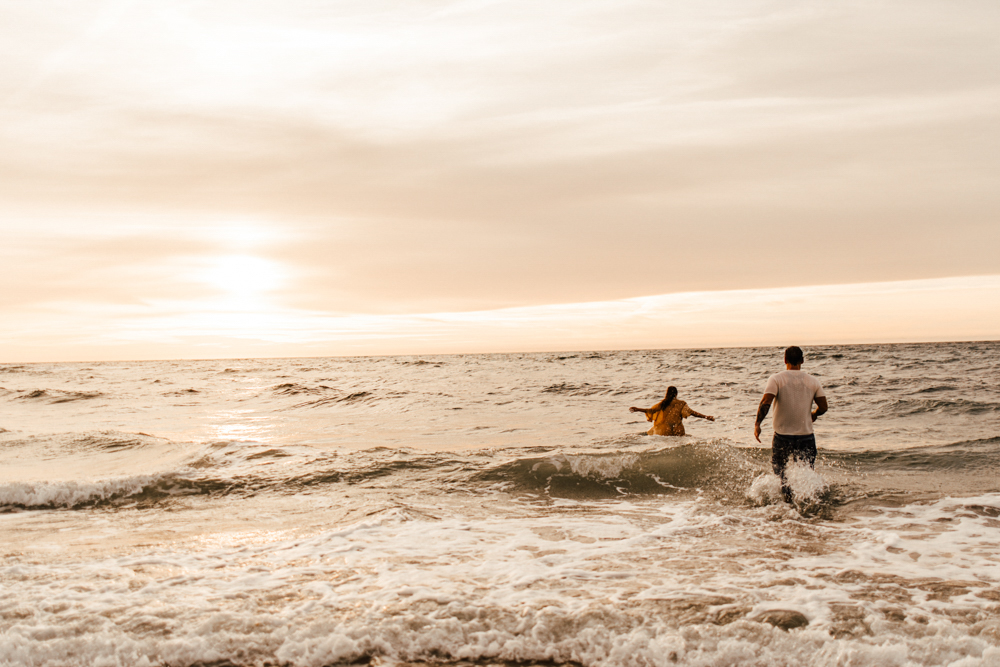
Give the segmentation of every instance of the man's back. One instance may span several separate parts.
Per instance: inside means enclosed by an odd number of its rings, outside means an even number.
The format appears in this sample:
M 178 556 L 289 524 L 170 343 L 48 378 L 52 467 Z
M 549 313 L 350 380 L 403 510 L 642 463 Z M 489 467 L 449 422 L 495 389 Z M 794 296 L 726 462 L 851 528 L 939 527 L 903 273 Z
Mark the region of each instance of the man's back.
M 770 377 L 763 393 L 775 395 L 774 432 L 784 435 L 808 435 L 813 433 L 812 404 L 815 398 L 825 396 L 819 380 L 800 370 L 785 370 Z

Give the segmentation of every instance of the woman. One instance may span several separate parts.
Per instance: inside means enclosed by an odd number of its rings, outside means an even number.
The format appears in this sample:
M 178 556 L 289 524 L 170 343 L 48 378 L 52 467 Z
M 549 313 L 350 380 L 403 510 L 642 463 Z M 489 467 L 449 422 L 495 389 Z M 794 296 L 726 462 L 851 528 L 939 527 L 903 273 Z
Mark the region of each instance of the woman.
M 683 401 L 676 398 L 678 392 L 676 387 L 670 386 L 667 391 L 664 399 L 649 409 L 643 409 L 635 407 L 630 407 L 629 412 L 641 412 L 645 414 L 647 421 L 653 422 L 653 426 L 649 429 L 648 434 L 653 435 L 681 436 L 685 435 L 683 419 L 690 416 L 706 419 L 713 422 L 715 417 L 701 414 L 693 410 Z

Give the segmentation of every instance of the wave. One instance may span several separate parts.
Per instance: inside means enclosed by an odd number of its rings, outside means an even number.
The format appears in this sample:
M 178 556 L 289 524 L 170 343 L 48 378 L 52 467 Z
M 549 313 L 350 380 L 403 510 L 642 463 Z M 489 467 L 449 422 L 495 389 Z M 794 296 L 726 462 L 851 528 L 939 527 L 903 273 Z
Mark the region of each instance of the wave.
M 903 398 L 892 401 L 884 408 L 894 417 L 910 417 L 925 414 L 978 415 L 1000 412 L 1000 403 L 960 399 L 947 400 L 926 398 L 920 399 Z M 927 392 L 944 391 L 946 387 L 937 387 L 926 390 Z
M 270 388 L 273 393 L 277 395 L 302 395 L 300 394 L 314 395 L 327 393 L 334 390 L 330 387 L 325 385 L 319 385 L 316 387 L 311 387 L 296 383 L 283 383 Z
M 253 373 L 266 373 L 272 370 L 270 367 L 262 365 L 246 365 L 248 366 L 238 368 L 234 367 L 227 367 L 220 371 L 216 371 L 217 373 L 226 375 L 230 374 Z M 183 362 L 175 362 L 179 364 Z
M 368 391 L 359 391 L 344 395 L 328 397 L 300 403 L 290 406 L 292 408 L 313 408 L 325 406 L 333 404 L 370 403 L 377 400 L 373 393 Z
M 0 373 L 8 373 L 12 374 L 19 373 L 44 374 L 51 374 L 51 371 L 37 369 L 26 365 L 9 365 L 7 366 L 0 366 Z
M 542 389 L 542 393 L 547 393 L 572 396 L 613 395 L 623 395 L 633 393 L 633 389 L 614 388 L 596 385 L 593 385 L 585 382 L 580 384 L 562 383 L 550 385 Z
M 959 390 L 959 386 L 943 384 L 941 385 L 933 385 L 915 390 L 915 393 L 919 394 L 936 393 L 938 392 L 953 391 Z
M 303 397 L 314 396 L 315 398 L 290 405 L 287 409 L 316 408 L 339 404 L 372 403 L 385 399 L 396 399 L 411 394 L 406 391 L 393 391 L 385 393 L 367 390 L 345 391 L 323 384 L 313 386 L 291 382 L 270 386 L 271 393 L 276 396 L 299 396 Z
M 181 397 L 188 396 L 201 393 L 198 389 L 189 388 L 187 389 L 163 393 L 162 396 L 177 397 Z
M 932 445 L 901 450 L 853 452 L 822 451 L 823 458 L 850 466 L 861 466 L 875 470 L 892 470 L 914 472 L 945 472 L 953 470 L 968 470 L 973 471 L 983 466 L 994 467 L 1000 464 L 1000 436 L 990 438 L 967 441 L 961 441 L 944 445 Z
M 124 476 L 103 481 L 25 482 L 0 485 L 0 508 L 78 508 L 131 505 L 153 506 L 179 495 L 217 496 L 317 492 L 329 486 L 377 484 L 427 490 L 431 493 L 454 492 L 478 494 L 500 492 L 582 500 L 660 495 L 697 496 L 730 505 L 753 503 L 753 488 L 762 486 L 761 477 L 770 474 L 770 449 L 734 447 L 728 440 L 690 441 L 656 450 L 630 451 L 631 441 L 617 443 L 616 452 L 555 452 L 524 448 L 466 454 L 428 453 L 382 448 L 334 455 L 309 448 L 286 448 L 243 442 L 215 442 L 172 463 L 168 473 Z M 997 490 L 995 471 L 1000 461 L 999 437 L 899 451 L 841 452 L 821 449 L 815 472 L 825 479 L 820 501 L 828 508 L 854 502 L 891 502 L 901 494 L 909 498 L 926 493 L 964 495 L 977 491 Z M 114 452 L 124 470 L 147 471 L 150 446 L 171 453 L 176 443 L 142 433 L 103 431 L 60 436 L 60 448 L 89 456 Z M 498 465 L 497 454 L 512 456 Z M 351 395 L 322 400 L 345 400 Z M 33 439 L 24 446 L 38 446 Z
M 577 454 L 561 453 L 547 456 L 519 458 L 472 474 L 473 481 L 504 490 L 578 499 L 619 497 L 633 495 L 699 493 L 726 503 L 743 503 L 762 474 L 772 477 L 769 448 L 736 448 L 726 441 L 689 443 L 664 449 L 639 453 Z M 825 480 L 820 499 L 825 505 L 839 505 L 859 499 L 883 499 L 929 493 L 955 496 L 1000 491 L 995 471 L 1000 464 L 1000 437 L 899 451 L 840 452 L 820 449 L 817 471 Z
M 296 492 L 313 489 L 328 484 L 338 483 L 357 485 L 392 476 L 405 476 L 408 484 L 429 484 L 436 488 L 461 486 L 470 471 L 476 470 L 474 465 L 450 457 L 433 454 L 400 458 L 384 458 L 386 453 L 399 453 L 379 448 L 366 452 L 359 452 L 356 456 L 339 458 L 333 466 L 329 462 L 318 460 L 309 464 L 310 469 L 306 472 L 280 481 L 280 488 L 287 492 Z M 418 481 L 417 476 L 424 479 Z
M 742 450 L 718 443 L 698 443 L 678 446 L 651 452 L 602 454 L 559 454 L 545 457 L 519 459 L 481 472 L 474 476 L 477 481 L 495 484 L 509 490 L 535 492 L 558 497 L 587 498 L 617 497 L 635 494 L 660 494 L 709 490 L 718 495 L 743 494 L 755 477 L 766 470 L 760 450 Z
M 270 458 L 284 458 L 292 455 L 280 449 L 273 448 L 250 455 L 246 457 L 246 460 L 254 460 Z
M 144 433 L 130 433 L 111 430 L 107 430 L 75 435 L 69 441 L 69 448 L 74 451 L 81 450 L 115 451 L 129 449 L 136 449 L 166 442 L 166 440 Z
M 167 497 L 207 492 L 202 486 L 173 474 L 143 475 L 94 481 L 30 482 L 14 482 L 0 485 L 0 510 L 10 511 L 14 509 L 74 509 L 112 503 L 154 501 Z
M 32 435 L 6 442 L 5 447 L 20 449 L 27 460 L 36 459 L 39 451 L 44 451 L 53 456 L 62 457 L 78 454 L 85 454 L 97 452 L 117 452 L 123 450 L 136 450 L 138 455 L 139 450 L 154 446 L 170 446 L 175 443 L 163 438 L 140 432 L 126 432 L 114 430 L 103 430 L 99 431 L 76 432 L 42 435 Z M 10 432 L 1 428 L 0 432 Z
M 37 389 L 33 390 L 5 390 L 8 395 L 14 394 L 11 400 L 33 401 L 46 402 L 50 404 L 58 404 L 72 402 L 82 400 L 88 400 L 104 396 L 101 392 L 70 391 L 54 389 Z
M 193 471 L 130 476 L 91 481 L 73 480 L 54 482 L 13 482 L 0 485 L 0 512 L 23 510 L 61 509 L 72 510 L 107 507 L 114 508 L 133 507 L 148 508 L 157 507 L 178 497 L 203 496 L 250 496 L 268 488 L 290 491 L 284 483 L 249 477 L 198 477 L 190 475 Z
M 381 478 L 406 478 L 407 482 L 440 489 L 444 481 L 454 486 L 455 479 L 448 479 L 459 467 L 453 459 L 433 454 L 414 456 L 382 448 L 344 456 L 316 455 L 316 450 L 259 446 L 246 442 L 220 441 L 184 455 L 166 470 L 149 474 L 122 474 L 101 479 L 77 479 L 46 481 L 41 470 L 33 480 L 0 484 L 0 511 L 23 509 L 84 509 L 96 507 L 152 507 L 180 496 L 248 496 L 263 492 L 282 494 L 316 491 L 333 484 L 359 485 Z M 149 447 L 159 447 L 155 460 L 162 460 L 163 454 L 183 444 L 144 434 L 105 431 L 81 434 L 64 434 L 43 439 L 32 438 L 12 444 L 35 451 L 40 446 L 54 448 L 66 469 L 81 468 L 80 464 L 67 463 L 72 455 L 84 455 L 82 467 L 101 461 L 95 457 L 113 453 L 122 470 L 135 467 L 148 468 Z M 282 459 L 282 466 L 270 465 Z
M 157 472 L 138 474 L 125 473 L 94 479 L 73 479 L 53 481 L 42 479 L 0 483 L 0 512 L 21 509 L 82 509 L 100 507 L 154 507 L 178 497 L 203 496 L 252 495 L 265 488 L 282 486 L 283 481 L 275 476 L 267 477 L 268 467 L 260 467 L 258 460 L 285 456 L 280 450 L 264 450 L 252 455 L 239 443 L 220 442 L 209 445 L 208 449 L 183 455 L 183 459 Z M 159 454 L 153 460 L 162 461 L 163 446 L 171 447 L 170 441 L 143 434 L 105 432 L 79 435 L 68 441 L 69 446 L 92 457 L 112 453 L 120 457 L 123 452 L 134 451 L 126 466 L 138 463 L 148 468 L 149 446 L 160 446 Z M 252 462 L 263 472 L 258 475 L 243 467 L 242 462 Z M 82 467 L 99 459 L 87 458 Z

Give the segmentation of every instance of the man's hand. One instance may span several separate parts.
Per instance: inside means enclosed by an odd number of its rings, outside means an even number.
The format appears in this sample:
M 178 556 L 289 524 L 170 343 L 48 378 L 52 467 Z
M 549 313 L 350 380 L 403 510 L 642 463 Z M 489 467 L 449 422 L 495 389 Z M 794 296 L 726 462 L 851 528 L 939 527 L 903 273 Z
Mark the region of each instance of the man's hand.
M 768 413 L 775 396 L 775 394 L 765 393 L 762 398 L 758 408 L 754 429 L 754 435 L 756 440 L 760 443 L 761 424 Z
M 816 420 L 818 416 L 820 416 L 828 411 L 828 403 L 826 397 L 815 397 L 815 401 L 817 405 L 817 409 L 811 413 L 812 422 Z

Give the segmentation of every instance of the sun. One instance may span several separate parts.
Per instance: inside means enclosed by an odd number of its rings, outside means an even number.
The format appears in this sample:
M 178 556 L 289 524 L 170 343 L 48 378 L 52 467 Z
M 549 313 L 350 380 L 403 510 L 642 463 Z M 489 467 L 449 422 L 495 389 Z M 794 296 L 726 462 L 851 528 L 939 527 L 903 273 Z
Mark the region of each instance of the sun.
M 265 305 L 269 294 L 280 288 L 285 282 L 285 272 L 279 264 L 271 260 L 251 255 L 228 255 L 213 258 L 201 277 L 202 281 L 219 292 L 221 298 L 227 306 L 238 309 L 253 308 Z

